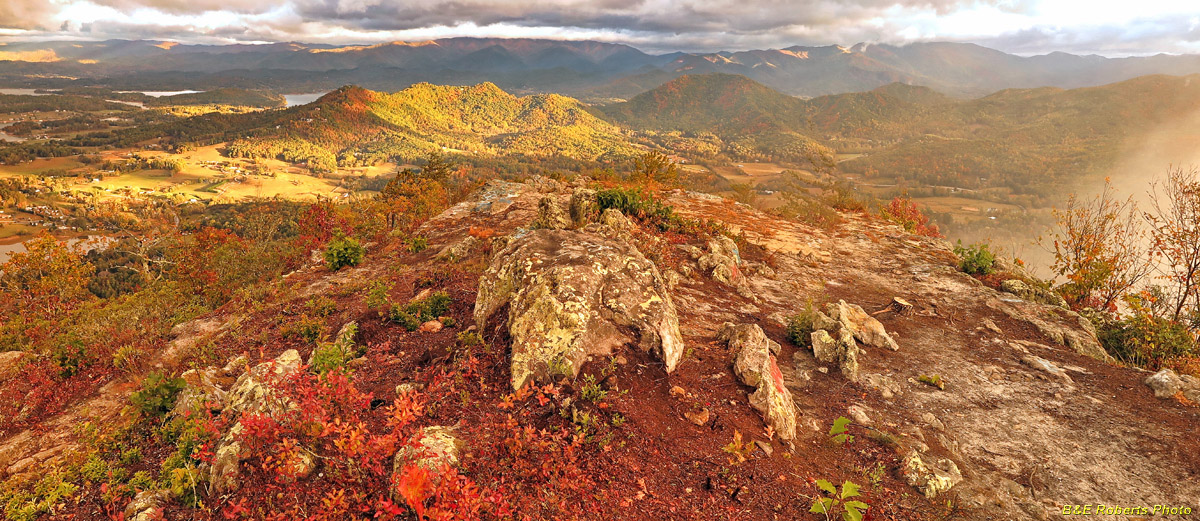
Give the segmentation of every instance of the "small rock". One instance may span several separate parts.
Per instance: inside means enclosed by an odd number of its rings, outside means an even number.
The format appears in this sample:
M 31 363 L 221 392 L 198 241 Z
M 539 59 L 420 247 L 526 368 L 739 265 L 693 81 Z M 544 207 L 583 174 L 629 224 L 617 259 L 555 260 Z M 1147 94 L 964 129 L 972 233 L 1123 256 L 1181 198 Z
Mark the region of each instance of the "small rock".
M 557 201 L 553 196 L 546 196 L 541 199 L 539 203 L 537 216 L 530 226 L 532 229 L 550 229 L 555 230 L 570 228 L 571 222 L 567 215 Z
M 148 521 L 156 518 L 157 512 L 166 503 L 170 496 L 169 490 L 145 490 L 138 493 L 128 505 L 124 508 L 125 519 L 132 521 Z
M 435 333 L 439 332 L 443 329 L 444 325 L 441 321 L 437 320 L 431 320 L 424 323 L 419 327 L 418 331 L 426 333 Z
M 902 465 L 902 472 L 910 485 L 918 489 L 928 498 L 933 498 L 949 490 L 962 480 L 962 475 L 955 463 L 948 459 L 941 459 L 931 462 L 918 451 L 912 449 L 904 459 Z
M 765 344 L 770 353 L 778 356 L 781 350 L 781 345 L 767 337 L 758 324 L 743 324 L 735 325 L 729 322 L 725 322 L 718 336 L 718 340 L 727 342 L 733 350 L 739 351 L 745 346 L 752 344 L 752 348 L 757 348 L 757 344 Z
M 685 397 L 687 394 L 686 390 L 679 386 L 677 385 L 671 387 L 670 392 L 670 396 L 681 397 Z
M 444 465 L 457 466 L 466 443 L 457 437 L 456 428 L 445 426 L 433 426 L 424 428 L 414 443 L 407 444 L 398 451 L 395 457 L 393 465 L 393 474 L 399 474 L 406 465 L 413 464 L 427 469 L 436 471 Z
M 935 416 L 932 413 L 926 412 L 921 415 L 922 421 L 939 431 L 945 432 L 945 427 L 943 423 Z
M 705 425 L 710 420 L 710 411 L 706 408 L 698 410 L 690 410 L 685 412 L 684 415 L 689 421 L 699 426 Z
M 877 347 L 886 347 L 894 351 L 899 349 L 898 345 L 879 321 L 865 312 L 860 306 L 846 303 L 843 299 L 827 305 L 828 318 L 850 331 L 856 339 L 867 345 Z M 821 329 L 836 329 L 825 320 L 818 320 L 825 323 L 816 325 Z
M 855 423 L 862 425 L 870 425 L 872 422 L 863 406 L 857 405 L 853 405 L 847 408 L 847 412 L 851 419 L 853 419 Z
M 1172 369 L 1165 368 L 1146 378 L 1143 382 L 1152 389 L 1157 398 L 1169 398 L 1173 397 L 1184 390 L 1184 382 Z
M 844 328 L 838 328 L 836 340 L 828 331 L 821 329 L 813 332 L 811 336 L 814 355 L 819 361 L 827 363 L 837 363 L 844 376 L 851 381 L 857 381 L 859 365 L 857 359 L 859 349 L 851 332 Z
M 986 318 L 982 321 L 983 327 L 995 333 L 999 334 L 1003 333 L 1002 329 L 993 321 L 990 319 Z
M 1020 360 L 1024 365 L 1050 374 L 1063 380 L 1068 383 L 1073 383 L 1071 377 L 1063 370 L 1050 361 L 1043 358 L 1032 355 L 1026 355 Z
M 764 442 L 759 440 L 755 440 L 754 443 L 767 457 L 771 457 L 773 453 L 773 448 L 770 443 Z

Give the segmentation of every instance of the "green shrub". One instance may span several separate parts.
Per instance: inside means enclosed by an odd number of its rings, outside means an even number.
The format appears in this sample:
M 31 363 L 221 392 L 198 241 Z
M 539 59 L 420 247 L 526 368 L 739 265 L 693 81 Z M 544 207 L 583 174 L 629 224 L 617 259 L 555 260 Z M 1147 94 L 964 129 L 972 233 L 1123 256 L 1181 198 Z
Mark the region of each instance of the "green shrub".
M 976 275 L 991 275 L 994 271 L 995 257 L 986 243 L 976 243 L 969 246 L 963 246 L 962 241 L 959 240 L 953 251 L 960 258 L 959 269 L 967 274 Z
M 406 306 L 394 303 L 389 313 L 389 319 L 393 322 L 403 327 L 409 331 L 415 331 L 422 323 L 420 319 L 406 311 Z
M 634 188 L 625 189 L 617 188 L 598 191 L 596 197 L 600 213 L 610 208 L 616 209 L 626 215 L 648 224 L 656 226 L 662 231 L 676 229 L 683 225 L 682 219 L 674 213 L 673 208 L 654 197 L 652 193 Z
M 336 342 L 320 343 L 314 351 L 311 368 L 319 374 L 324 374 L 337 368 L 344 367 L 347 362 L 365 353 L 365 349 L 352 342 L 357 329 L 352 327 L 344 336 L 340 335 Z
M 789 340 L 798 347 L 811 348 L 812 341 L 811 334 L 816 330 L 815 323 L 819 312 L 811 299 L 803 311 L 789 317 L 786 331 L 786 335 Z
M 1119 320 L 1107 320 L 1097 323 L 1098 337 L 1105 350 L 1113 357 L 1123 362 L 1156 370 L 1166 362 L 1173 359 L 1200 355 L 1200 348 L 1186 325 L 1171 320 L 1167 318 L 1155 316 L 1147 310 L 1135 305 L 1129 315 Z
M 286 327 L 284 332 L 285 336 L 302 338 L 309 343 L 313 343 L 322 337 L 325 327 L 323 322 L 319 319 L 306 315 L 302 315 L 295 321 Z
M 333 314 L 337 309 L 337 303 L 331 299 L 325 296 L 318 296 L 309 300 L 306 305 L 310 313 L 319 317 L 327 317 Z
M 448 313 L 452 300 L 450 296 L 444 291 L 437 291 L 424 298 L 414 301 L 406 305 L 394 304 L 391 309 L 389 315 L 390 320 L 404 327 L 410 331 L 414 331 L 424 322 L 437 319 Z
M 428 242 L 425 237 L 417 236 L 406 238 L 404 242 L 407 250 L 411 253 L 418 253 L 428 248 Z
M 131 401 L 145 416 L 160 416 L 171 410 L 174 406 L 177 395 L 185 387 L 186 383 L 182 378 L 172 377 L 156 371 L 149 374 L 138 391 L 134 392 L 131 397 Z
M 392 284 L 386 282 L 381 280 L 376 280 L 368 284 L 366 303 L 368 309 L 375 310 L 384 310 L 388 305 L 389 300 L 388 295 L 392 288 Z
M 337 271 L 344 267 L 358 265 L 362 260 L 365 255 L 365 248 L 355 239 L 351 237 L 341 236 L 334 239 L 327 245 L 324 257 L 327 267 L 332 271 Z

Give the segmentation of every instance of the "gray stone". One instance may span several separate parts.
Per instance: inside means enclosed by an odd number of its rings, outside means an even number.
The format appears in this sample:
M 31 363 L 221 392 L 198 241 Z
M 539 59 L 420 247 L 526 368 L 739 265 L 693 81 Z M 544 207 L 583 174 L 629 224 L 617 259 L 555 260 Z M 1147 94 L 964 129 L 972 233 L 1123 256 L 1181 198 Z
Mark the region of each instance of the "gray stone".
M 570 228 L 571 222 L 567 215 L 557 201 L 553 196 L 546 196 L 540 199 L 537 216 L 529 227 L 536 229 L 549 229 L 556 230 Z
M 668 372 L 673 371 L 684 351 L 677 315 L 666 284 L 655 266 L 627 241 L 616 240 L 585 231 L 535 230 L 510 242 L 506 248 L 495 256 L 489 269 L 480 279 L 474 316 L 477 327 L 482 329 L 494 313 L 509 303 L 507 323 L 512 340 L 512 386 L 518 389 L 531 379 L 558 376 L 575 376 L 587 356 L 609 356 L 615 348 L 628 344 L 635 344 L 660 356 Z
M 791 393 L 787 390 L 775 358 L 771 353 L 769 342 L 764 335 L 760 338 L 754 333 L 761 334 L 761 330 L 757 325 L 749 324 L 735 325 L 727 322 L 722 331 L 721 338 L 729 343 L 734 352 L 734 371 L 741 382 L 757 389 L 750 397 L 750 404 L 763 415 L 766 422 L 781 438 L 787 440 L 794 439 L 796 430 L 795 406 Z

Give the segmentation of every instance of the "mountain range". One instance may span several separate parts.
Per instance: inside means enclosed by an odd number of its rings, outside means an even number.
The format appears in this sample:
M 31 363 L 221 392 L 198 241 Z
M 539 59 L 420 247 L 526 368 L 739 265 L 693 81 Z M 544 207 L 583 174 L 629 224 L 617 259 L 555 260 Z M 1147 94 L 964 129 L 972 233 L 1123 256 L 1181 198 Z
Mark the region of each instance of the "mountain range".
M 786 94 L 805 97 L 865 91 L 893 83 L 926 86 L 955 97 L 978 97 L 1002 89 L 1050 86 L 1068 88 L 1102 85 L 1150 74 L 1200 74 L 1200 55 L 1173 55 L 1119 58 L 1061 53 L 1023 57 L 972 44 L 938 42 L 914 43 L 902 46 L 860 43 L 849 47 L 828 46 L 704 53 L 648 54 L 627 45 L 586 41 L 519 39 L 452 38 L 431 41 L 339 46 L 292 43 L 253 45 L 190 45 L 142 40 L 11 42 L 0 46 L 0 85 L 52 87 L 95 85 L 134 89 L 202 89 L 234 87 L 293 92 L 323 92 L 347 84 L 358 84 L 370 89 L 395 91 L 416 83 L 463 84 L 491 82 L 512 93 L 556 92 L 590 100 L 631 97 L 683 75 L 722 73 L 742 75 Z

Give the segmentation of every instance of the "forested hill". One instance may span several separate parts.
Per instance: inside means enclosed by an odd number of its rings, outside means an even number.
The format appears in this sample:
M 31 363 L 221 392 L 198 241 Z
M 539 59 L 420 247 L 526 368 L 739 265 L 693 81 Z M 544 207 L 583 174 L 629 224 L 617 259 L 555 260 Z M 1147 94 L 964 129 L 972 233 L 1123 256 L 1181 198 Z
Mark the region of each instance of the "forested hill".
M 615 126 L 592 115 L 575 99 L 553 94 L 516 97 L 488 82 L 473 86 L 442 86 L 419 84 L 389 95 L 349 85 L 327 94 L 311 104 L 280 111 L 231 116 L 225 115 L 204 116 L 175 125 L 195 129 L 222 128 L 218 138 L 229 141 L 227 153 L 235 157 L 275 157 L 294 162 L 305 162 L 316 170 L 332 170 L 339 166 L 373 164 L 387 160 L 422 157 L 431 150 L 446 149 L 458 154 L 483 156 L 496 155 L 556 156 L 582 160 L 615 160 L 633 156 L 636 152 Z M 187 128 L 180 128 L 184 134 L 191 134 Z

